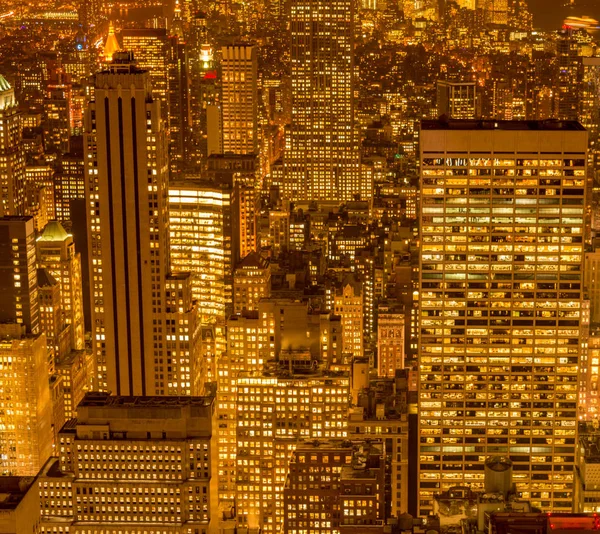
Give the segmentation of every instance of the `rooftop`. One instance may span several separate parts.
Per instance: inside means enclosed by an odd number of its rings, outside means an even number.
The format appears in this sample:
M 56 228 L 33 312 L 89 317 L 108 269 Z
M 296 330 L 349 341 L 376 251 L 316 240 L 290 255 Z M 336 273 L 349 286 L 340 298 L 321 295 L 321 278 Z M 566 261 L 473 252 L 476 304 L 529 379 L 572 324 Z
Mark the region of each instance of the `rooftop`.
M 213 402 L 213 397 L 165 396 L 111 396 L 105 393 L 91 392 L 86 394 L 79 406 L 84 407 L 138 407 L 142 408 L 161 407 L 200 406 L 210 406 Z
M 261 269 L 266 269 L 268 266 L 268 261 L 255 251 L 253 251 L 243 258 L 237 266 L 237 268 L 246 269 L 244 268 L 252 269 L 256 268 Z
M 26 494 L 29 489 L 35 481 L 35 477 L 2 476 L 4 477 L 0 477 L 0 510 L 7 510 L 16 509 L 19 504 Z
M 64 228 L 60 222 L 56 221 L 50 221 L 45 227 L 38 241 L 63 241 L 69 237 L 69 235 Z
M 465 120 L 449 119 L 441 116 L 438 120 L 425 120 L 421 121 L 421 130 L 494 130 L 525 131 L 585 131 L 585 129 L 578 121 L 565 120 L 561 121 L 552 119 L 536 121 L 513 121 L 491 120 L 483 120 L 469 119 Z

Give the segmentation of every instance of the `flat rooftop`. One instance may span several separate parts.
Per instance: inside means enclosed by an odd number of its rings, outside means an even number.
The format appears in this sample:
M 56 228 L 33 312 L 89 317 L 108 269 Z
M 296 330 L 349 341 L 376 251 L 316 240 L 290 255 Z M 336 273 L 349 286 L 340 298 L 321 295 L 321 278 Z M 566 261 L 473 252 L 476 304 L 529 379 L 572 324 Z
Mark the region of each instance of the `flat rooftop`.
M 35 481 L 35 477 L 3 476 L 5 477 L 0 477 L 0 510 L 14 510 L 24 497 L 29 489 Z
M 209 406 L 215 401 L 213 397 L 166 396 L 112 396 L 102 393 L 94 393 L 87 394 L 78 406 L 84 407 L 137 407 L 141 408 L 162 407 L 201 406 Z
M 498 130 L 521 131 L 585 131 L 585 129 L 579 122 L 570 120 L 551 120 L 529 121 L 485 120 L 468 119 L 464 120 L 450 119 L 440 119 L 436 120 L 425 120 L 421 121 L 421 130 Z

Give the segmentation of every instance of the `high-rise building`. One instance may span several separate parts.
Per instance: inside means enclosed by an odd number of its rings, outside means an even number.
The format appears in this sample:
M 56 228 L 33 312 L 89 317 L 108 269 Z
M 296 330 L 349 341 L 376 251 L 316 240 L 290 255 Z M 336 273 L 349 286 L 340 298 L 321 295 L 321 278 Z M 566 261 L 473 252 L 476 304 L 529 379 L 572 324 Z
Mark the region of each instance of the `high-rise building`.
M 378 310 L 377 331 L 377 366 L 378 376 L 392 378 L 396 376 L 396 371 L 405 367 L 404 363 L 405 355 L 405 317 L 403 310 L 385 306 L 379 306 Z
M 75 249 L 73 236 L 67 233 L 59 222 L 53 221 L 47 225 L 36 242 L 38 267 L 45 269 L 59 284 L 61 301 L 65 324 L 71 325 L 71 339 L 70 348 L 77 350 L 82 350 L 85 344 L 84 335 L 84 324 L 81 261 L 80 255 Z
M 177 174 L 181 171 L 186 161 L 187 134 L 189 130 L 190 118 L 188 78 L 188 64 L 186 46 L 185 42 L 178 35 L 170 36 L 165 28 L 124 28 L 120 34 L 123 50 L 133 53 L 138 67 L 149 72 L 154 98 L 162 101 L 161 112 L 167 126 L 171 171 Z
M 231 181 L 220 182 L 197 179 L 189 179 L 171 183 L 169 187 L 169 199 L 170 259 L 174 269 L 193 272 L 193 294 L 198 303 L 202 322 L 224 321 L 232 309 L 233 273 L 233 264 L 238 248 L 234 233 L 234 193 Z
M 52 406 L 49 385 L 45 334 L 25 335 L 25 327 L 17 324 L 0 324 L 0 389 L 2 393 L 0 400 L 0 408 L 2 428 L 0 435 L 0 471 L 2 475 L 25 476 L 35 476 L 52 453 Z
M 0 219 L 0 323 L 13 322 L 25 326 L 28 333 L 36 334 L 40 332 L 39 327 L 39 310 L 37 278 L 35 232 L 33 217 L 23 216 L 7 216 Z
M 54 206 L 56 219 L 62 223 L 71 223 L 71 204 L 73 200 L 85 198 L 85 180 L 83 154 L 72 153 L 63 155 L 58 161 L 58 169 L 54 176 Z
M 258 111 L 257 76 L 257 52 L 255 47 L 250 45 L 232 45 L 222 47 L 222 119 L 223 153 L 251 154 L 256 152 L 258 148 L 258 129 L 257 125 Z
M 447 117 L 455 119 L 472 119 L 476 118 L 476 86 L 475 82 L 456 82 L 441 80 L 437 80 L 437 110 L 438 116 L 446 115 Z
M 268 338 L 269 325 L 260 318 L 258 312 L 254 311 L 231 316 L 227 322 L 227 349 L 217 360 L 217 394 L 219 422 L 219 496 L 222 501 L 234 503 L 236 496 L 237 417 L 237 378 L 242 373 L 263 368 L 265 355 L 264 350 L 260 350 Z M 263 333 L 262 325 L 266 327 Z
M 583 58 L 579 55 L 580 45 L 578 41 L 578 31 L 570 28 L 563 29 L 557 40 L 558 80 L 558 119 L 575 120 L 579 118 L 580 101 L 581 96 L 583 75 Z
M 98 362 L 99 386 L 117 394 L 195 394 L 190 376 L 196 376 L 199 330 L 190 320 L 196 316 L 192 298 L 180 296 L 173 301 L 173 293 L 191 290 L 188 280 L 169 276 L 169 232 L 167 206 L 168 178 L 167 140 L 158 100 L 153 97 L 148 73 L 137 68 L 130 53 L 117 53 L 108 68 L 96 75 L 95 98 L 89 105 L 86 116 L 85 143 L 87 187 L 86 193 L 94 352 Z M 171 346 L 182 341 L 181 352 Z
M 335 314 L 341 317 L 343 331 L 342 342 L 344 352 L 351 354 L 356 357 L 361 357 L 364 355 L 363 322 L 363 295 L 360 285 L 352 281 L 348 281 L 342 288 L 340 294 L 335 295 L 334 302 L 334 308 Z
M 24 190 L 24 201 L 23 210 L 25 215 L 30 215 L 34 217 L 34 223 L 37 232 L 41 232 L 49 221 L 55 219 L 54 192 L 54 170 L 52 165 L 48 164 L 36 164 L 32 165 L 26 165 L 25 169 Z
M 37 279 L 39 302 L 40 329 L 46 336 L 46 341 L 48 357 L 48 370 L 50 375 L 54 374 L 56 359 L 64 354 L 68 354 L 71 350 L 72 343 L 71 334 L 71 326 L 66 324 L 65 317 L 61 295 L 61 288 L 59 283 L 47 270 L 42 268 L 37 270 Z
M 586 252 L 584 256 L 584 286 L 590 302 L 590 323 L 596 325 L 600 325 L 600 248 L 596 248 L 592 251 Z
M 598 170 L 600 159 L 600 58 L 596 57 L 583 57 L 583 63 L 582 88 L 580 104 L 579 119 L 584 127 L 589 131 L 589 138 L 588 167 L 593 174 L 597 183 L 598 177 Z
M 543 511 L 572 510 L 573 476 L 578 421 L 577 404 L 582 316 L 582 275 L 585 202 L 587 132 L 577 122 L 423 121 L 421 128 L 422 192 L 420 286 L 418 308 L 420 313 L 419 364 L 420 515 L 426 513 L 433 495 L 456 485 L 469 485 L 475 490 L 483 487 L 485 458 L 499 454 L 511 457 L 517 491 Z
M 259 157 L 254 154 L 211 154 L 207 160 L 207 170 L 206 174 L 209 179 L 232 184 L 234 188 L 234 204 L 236 224 L 234 228 L 236 243 L 236 256 L 232 259 L 235 263 L 252 252 L 257 250 L 257 220 L 260 209 L 260 200 Z
M 46 89 L 46 94 L 44 100 L 44 148 L 46 153 L 67 153 L 70 149 L 70 142 L 72 119 L 72 85 L 64 79 L 64 74 L 59 73 L 58 78 L 52 81 Z
M 181 174 L 183 170 L 188 164 L 188 151 L 190 144 L 190 133 L 191 127 L 189 73 L 188 52 L 187 45 L 181 34 L 169 36 L 167 41 L 169 88 L 168 98 L 169 120 L 169 144 L 170 166 L 172 175 Z
M 218 531 L 217 455 L 215 405 L 213 397 L 125 397 L 94 393 L 86 396 L 77 408 L 77 418 L 68 422 L 60 432 L 58 457 L 48 461 L 38 478 L 40 495 L 40 533 L 51 534 L 59 524 L 65 529 L 81 528 L 90 533 L 158 530 L 178 534 L 211 534 Z
M 168 118 L 168 108 L 169 72 L 167 46 L 168 34 L 165 28 L 123 28 L 119 35 L 123 51 L 132 53 L 135 58 L 138 68 L 148 71 L 152 94 L 155 99 L 161 99 L 161 112 L 164 119 Z
M 282 191 L 283 196 L 292 200 L 351 200 L 360 189 L 359 140 L 354 121 L 354 58 L 353 54 L 354 0 L 344 0 L 333 2 L 326 0 L 292 0 L 291 5 L 291 48 L 292 114 L 289 139 L 285 155 L 285 176 Z
M 91 391 L 93 387 L 93 381 L 95 377 L 95 362 L 90 351 L 86 350 L 72 351 L 59 357 L 55 362 L 55 367 L 56 373 L 62 378 L 60 386 L 62 390 L 63 406 L 64 414 L 66 421 L 76 416 L 76 408 L 83 399 L 87 391 Z
M 217 359 L 218 411 L 220 423 L 219 442 L 220 495 L 223 500 L 233 502 L 237 492 L 236 464 L 238 445 L 236 430 L 238 419 L 238 377 L 244 373 L 260 373 L 268 362 L 274 362 L 282 347 L 302 355 L 304 363 L 310 368 L 311 363 L 320 361 L 338 365 L 341 361 L 341 326 L 339 317 L 328 314 L 311 314 L 306 303 L 284 299 L 262 299 L 258 304 L 258 309 L 231 316 L 227 322 L 227 346 Z
M 316 369 L 308 371 L 312 364 L 310 354 L 302 351 L 283 352 L 279 354 L 281 371 L 241 374 L 237 380 L 237 496 L 236 500 L 239 524 L 244 527 L 260 527 L 262 532 L 269 534 L 280 531 L 284 518 L 283 493 L 286 481 L 289 459 L 299 440 L 342 438 L 347 437 L 347 424 L 349 389 L 348 374 L 341 372 L 333 373 Z M 299 374 L 293 372 L 296 367 L 304 369 Z
M 3 134 L 0 138 L 0 216 L 22 214 L 23 206 L 23 197 L 25 157 L 23 146 L 22 117 L 17 105 L 14 90 L 4 77 L 0 75 L 0 124 Z

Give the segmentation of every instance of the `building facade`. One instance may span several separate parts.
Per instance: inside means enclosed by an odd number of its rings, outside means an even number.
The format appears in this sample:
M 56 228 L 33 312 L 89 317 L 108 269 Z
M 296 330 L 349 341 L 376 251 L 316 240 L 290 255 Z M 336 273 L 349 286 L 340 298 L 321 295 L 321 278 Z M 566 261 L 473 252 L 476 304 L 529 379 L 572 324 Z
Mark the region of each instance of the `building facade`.
M 171 300 L 173 291 L 169 260 L 168 187 L 167 139 L 159 101 L 154 99 L 148 73 L 137 68 L 131 53 L 116 53 L 108 69 L 96 74 L 95 99 L 88 106 L 84 139 L 87 183 L 86 193 L 94 352 L 98 363 L 98 386 L 115 394 L 196 394 L 186 376 L 194 376 L 199 352 L 199 330 L 189 319 L 195 315 L 194 303 L 191 298 L 183 298 L 173 307 Z M 173 341 L 184 343 L 181 352 L 171 347 Z
M 174 534 L 212 534 L 217 532 L 218 497 L 217 493 L 216 442 L 212 437 L 216 430 L 214 397 L 123 397 L 94 393 L 86 396 L 78 407 L 77 416 L 65 425 L 59 435 L 58 457 L 48 460 L 38 478 L 40 495 L 40 533 L 53 534 L 58 525 L 65 531 L 83 529 L 87 532 L 99 534 L 108 530 L 146 531 L 149 527 Z
M 476 490 L 482 487 L 484 458 L 499 454 L 510 456 L 517 490 L 535 506 L 547 511 L 571 511 L 572 501 L 582 309 L 582 277 L 587 133 L 577 122 L 423 121 L 421 129 L 422 193 L 420 280 L 419 390 L 420 514 L 427 512 L 432 495 L 456 485 L 469 485 Z
M 360 176 L 358 134 L 354 122 L 354 53 L 353 49 L 354 15 L 354 2 L 350 0 L 331 2 L 324 0 L 293 0 L 291 4 L 291 43 L 292 115 L 289 139 L 285 155 L 285 174 L 282 192 L 284 197 L 293 200 L 351 200 L 356 192 L 360 191 Z

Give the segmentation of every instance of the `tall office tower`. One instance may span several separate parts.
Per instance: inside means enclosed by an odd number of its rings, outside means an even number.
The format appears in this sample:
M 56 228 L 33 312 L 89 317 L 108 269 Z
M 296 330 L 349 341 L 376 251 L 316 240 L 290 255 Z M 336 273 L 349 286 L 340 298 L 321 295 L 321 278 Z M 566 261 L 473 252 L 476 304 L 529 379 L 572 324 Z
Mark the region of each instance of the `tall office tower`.
M 170 167 L 172 176 L 176 176 L 181 174 L 188 161 L 188 149 L 190 142 L 191 116 L 190 111 L 190 86 L 188 56 L 187 46 L 181 33 L 170 36 L 167 41 L 169 96 L 168 100 L 169 118 L 169 145 Z
M 56 359 L 62 355 L 67 354 L 71 351 L 71 326 L 66 324 L 64 312 L 61 297 L 61 290 L 60 285 L 56 279 L 45 269 L 37 269 L 37 279 L 39 302 L 40 329 L 46 336 L 46 343 L 48 358 L 48 371 L 50 376 L 54 374 Z
M 0 397 L 0 410 L 2 414 L 2 431 L 0 435 L 0 471 L 1 475 L 35 476 L 52 453 L 52 407 L 49 388 L 45 334 L 26 335 L 24 326 L 16 324 L 0 324 L 0 389 L 3 393 Z
M 213 397 L 125 397 L 94 393 L 87 394 L 77 409 L 77 418 L 65 425 L 60 433 L 58 457 L 48 461 L 39 476 L 40 502 L 40 533 L 47 534 L 54 532 L 58 524 L 71 531 L 81 529 L 90 534 L 106 532 L 147 532 L 151 530 L 176 534 L 211 534 L 218 531 L 217 460 L 215 405 Z M 95 451 L 105 450 L 106 459 Z M 125 507 L 129 498 L 130 508 Z
M 221 63 L 222 69 L 222 89 L 223 153 L 248 154 L 257 152 L 258 146 L 258 133 L 257 120 L 258 116 L 257 71 L 257 56 L 256 47 L 249 45 L 223 46 Z
M 169 199 L 170 256 L 172 268 L 193 273 L 193 294 L 198 303 L 202 323 L 224 321 L 232 311 L 233 259 L 237 254 L 238 248 L 233 229 L 235 211 L 232 205 L 234 201 L 234 192 L 231 182 L 222 182 L 197 179 L 171 183 L 169 187 Z
M 558 71 L 558 119 L 577 120 L 579 113 L 579 99 L 581 98 L 583 67 L 582 58 L 579 54 L 579 44 L 577 38 L 577 31 L 569 28 L 562 31 L 557 41 Z
M 47 225 L 36 242 L 38 267 L 45 269 L 58 282 L 60 289 L 60 296 L 66 324 L 71 326 L 71 338 L 70 349 L 81 350 L 85 347 L 84 333 L 85 335 L 84 323 L 81 260 L 80 252 L 76 252 L 72 235 L 68 234 L 59 222 L 53 221 Z
M 377 366 L 378 376 L 392 378 L 396 376 L 396 371 L 405 367 L 405 317 L 402 307 L 394 308 L 380 305 L 378 310 L 377 333 Z
M 334 305 L 335 315 L 341 315 L 343 332 L 342 339 L 343 351 L 357 357 L 362 357 L 364 353 L 363 324 L 363 297 L 361 285 L 352 281 L 347 283 L 343 286 L 340 294 L 336 294 L 334 298 Z
M 433 494 L 467 483 L 475 490 L 483 487 L 485 457 L 501 454 L 511 458 L 517 491 L 542 510 L 571 510 L 577 429 L 578 373 L 582 316 L 582 276 L 587 134 L 577 122 L 423 121 L 421 128 L 422 197 L 419 313 L 420 317 L 419 358 L 420 514 L 427 513 Z
M 56 219 L 62 223 L 71 223 L 72 218 L 71 211 L 71 204 L 73 200 L 85 198 L 85 181 L 83 153 L 69 153 L 60 157 L 57 163 L 58 169 L 54 176 L 54 206 Z
M 23 325 L 28 333 L 36 334 L 40 332 L 39 327 L 39 310 L 36 259 L 35 231 L 33 218 L 22 216 L 7 216 L 0 219 L 0 323 L 17 323 Z
M 582 57 L 583 65 L 582 91 L 580 104 L 579 119 L 584 127 L 588 130 L 589 134 L 588 167 L 594 174 L 594 179 L 598 181 L 598 171 L 600 160 L 600 58 L 594 57 Z
M 584 286 L 590 302 L 590 324 L 600 324 L 600 248 L 596 247 L 594 250 L 586 252 L 584 256 Z
M 264 361 L 264 355 L 261 349 L 268 339 L 269 326 L 262 330 L 263 322 L 258 313 L 254 311 L 231 316 L 227 321 L 227 349 L 217 360 L 217 395 L 219 423 L 219 497 L 222 502 L 235 503 L 237 481 L 236 477 L 237 439 L 237 381 L 239 373 L 262 369 Z
M 152 96 L 156 99 L 160 99 L 162 103 L 161 108 L 163 119 L 168 117 L 168 97 L 169 81 L 167 43 L 168 37 L 166 28 L 123 28 L 119 35 L 123 51 L 131 52 L 135 58 L 138 68 L 148 71 L 152 89 Z
M 83 399 L 86 392 L 93 390 L 93 381 L 95 377 L 95 362 L 91 351 L 85 350 L 80 351 L 72 351 L 65 355 L 58 358 L 55 362 L 55 371 L 62 379 L 61 383 L 64 415 L 66 420 L 76 417 L 76 408 Z
M 85 150 L 86 174 L 88 181 L 86 194 L 94 351 L 99 365 L 99 386 L 116 394 L 190 394 L 185 375 L 195 376 L 199 349 L 192 325 L 185 325 L 193 305 L 191 299 L 182 299 L 182 304 L 171 309 L 172 289 L 169 274 L 169 233 L 167 208 L 168 178 L 167 142 L 159 102 L 153 98 L 148 73 L 137 68 L 130 53 L 118 53 L 108 69 L 96 75 L 95 98 L 89 105 L 86 116 Z M 171 331 L 188 327 L 189 345 L 189 355 L 171 353 Z
M 23 146 L 22 116 L 17 106 L 14 90 L 4 77 L 0 75 L 0 127 L 4 133 L 0 138 L 0 216 L 22 214 L 23 206 L 23 197 L 25 157 Z
M 240 261 L 236 267 L 233 278 L 233 291 L 234 313 L 240 313 L 245 310 L 252 311 L 258 309 L 258 303 L 261 299 L 270 297 L 271 291 L 271 269 L 268 261 L 266 260 L 256 252 L 252 252 Z
M 279 356 L 279 368 L 269 368 L 268 372 L 241 373 L 237 380 L 237 494 L 236 501 L 239 526 L 252 528 L 260 527 L 262 533 L 271 534 L 280 531 L 284 517 L 283 496 L 290 456 L 300 440 L 343 438 L 347 436 L 348 401 L 350 392 L 348 374 L 343 372 L 330 372 L 319 367 L 308 351 L 280 351 Z
M 353 54 L 354 0 L 331 2 L 324 0 L 293 0 L 291 7 L 292 115 L 289 140 L 285 155 L 285 174 L 282 195 L 290 200 L 351 200 L 360 187 L 359 146 L 358 133 L 354 121 L 354 58 Z
M 52 165 L 48 164 L 39 164 L 37 165 L 26 165 L 25 170 L 23 211 L 25 215 L 30 215 L 34 217 L 34 222 L 37 232 L 41 232 L 49 220 L 55 219 L 54 192 L 54 169 Z
M 72 119 L 71 115 L 72 107 L 72 85 L 65 80 L 65 76 L 61 71 L 57 76 L 46 88 L 43 107 L 44 109 L 44 148 L 46 153 L 67 153 L 70 149 L 70 142 Z
M 456 82 L 441 80 L 437 80 L 437 110 L 438 116 L 445 115 L 450 118 L 457 119 L 472 119 L 476 118 L 476 86 L 475 82 Z
M 207 374 L 207 364 L 201 357 L 201 324 L 198 317 L 198 310 L 192 291 L 192 273 L 188 272 L 170 273 L 166 278 L 166 317 L 165 321 L 167 333 L 165 368 L 159 369 L 155 372 L 155 379 L 163 381 L 163 372 L 165 380 L 162 387 L 163 394 L 174 395 L 195 395 L 204 393 L 204 387 Z
M 138 67 L 149 72 L 154 98 L 162 100 L 161 113 L 166 122 L 166 129 L 168 133 L 169 151 L 171 158 L 171 170 L 178 174 L 185 162 L 185 139 L 189 125 L 189 112 L 188 70 L 185 43 L 176 36 L 170 37 L 165 28 L 125 28 L 120 33 L 123 50 L 133 53 Z
M 591 326 L 589 335 L 587 339 L 587 365 L 585 369 L 582 369 L 582 374 L 585 379 L 585 390 L 584 395 L 580 395 L 581 410 L 580 411 L 585 418 L 589 420 L 597 419 L 600 413 L 600 331 L 597 324 Z
M 226 154 L 213 154 L 208 157 L 206 174 L 209 179 L 229 183 L 234 187 L 235 209 L 235 217 L 236 225 L 233 229 L 236 235 L 236 254 L 233 259 L 234 264 L 252 252 L 257 250 L 257 221 L 260 210 L 260 195 L 261 185 L 259 176 L 260 168 L 259 157 L 254 154 L 248 155 Z
M 273 362 L 283 346 L 292 351 L 298 351 L 309 358 L 304 363 L 321 361 L 335 366 L 341 362 L 341 325 L 339 317 L 328 314 L 310 314 L 307 303 L 283 299 L 264 299 L 259 302 L 257 311 L 244 311 L 238 315 L 232 315 L 227 322 L 227 350 L 221 351 L 217 363 L 218 397 L 218 410 L 220 422 L 219 440 L 220 460 L 220 495 L 223 500 L 233 502 L 236 490 L 236 454 L 238 443 L 236 432 L 238 417 L 238 407 L 237 400 L 238 384 L 237 380 L 241 373 L 260 373 L 267 362 Z

